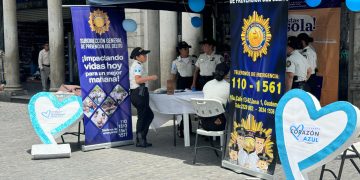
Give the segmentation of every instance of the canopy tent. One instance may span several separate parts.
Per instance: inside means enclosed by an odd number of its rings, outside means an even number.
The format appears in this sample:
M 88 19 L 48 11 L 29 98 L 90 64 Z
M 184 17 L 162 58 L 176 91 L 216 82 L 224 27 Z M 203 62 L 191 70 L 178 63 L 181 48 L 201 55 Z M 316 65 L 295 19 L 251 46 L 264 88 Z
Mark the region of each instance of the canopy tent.
M 145 9 L 161 10 L 180 11 L 187 12 L 191 12 L 191 11 L 188 5 L 188 0 L 88 0 L 89 4 L 92 5 L 113 5 L 120 6 L 128 8 Z M 206 9 L 217 3 L 229 3 L 229 1 L 227 0 L 205 0 L 207 6 L 204 8 Z

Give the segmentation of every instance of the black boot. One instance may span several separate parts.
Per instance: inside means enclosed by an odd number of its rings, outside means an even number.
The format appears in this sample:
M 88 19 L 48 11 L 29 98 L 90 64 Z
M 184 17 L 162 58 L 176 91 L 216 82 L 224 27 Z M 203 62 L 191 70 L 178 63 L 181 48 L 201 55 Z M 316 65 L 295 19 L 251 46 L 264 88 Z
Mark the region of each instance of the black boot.
M 146 145 L 146 141 L 143 137 L 142 133 L 137 133 L 137 138 L 136 147 L 141 147 L 146 148 L 147 146 Z
M 151 147 L 152 145 L 152 143 L 147 142 L 146 136 L 144 139 L 145 139 L 145 143 L 147 147 Z

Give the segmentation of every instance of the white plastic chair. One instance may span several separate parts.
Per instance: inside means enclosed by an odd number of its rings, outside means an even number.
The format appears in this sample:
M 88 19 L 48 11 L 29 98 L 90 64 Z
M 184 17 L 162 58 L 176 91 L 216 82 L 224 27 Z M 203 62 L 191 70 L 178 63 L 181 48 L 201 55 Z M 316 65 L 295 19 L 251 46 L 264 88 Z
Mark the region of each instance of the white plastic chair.
M 200 125 L 200 120 L 199 123 L 198 127 L 196 131 L 195 150 L 195 154 L 193 162 L 194 165 L 196 161 L 197 149 L 202 148 L 209 148 L 214 149 L 217 156 L 218 156 L 217 152 L 215 151 L 219 151 L 223 154 L 225 134 L 225 130 L 221 131 L 207 131 L 201 128 Z M 199 117 L 200 119 L 202 118 L 213 117 L 224 113 L 226 111 L 225 110 L 221 102 L 221 101 L 214 99 L 204 99 L 192 98 L 191 101 L 196 113 Z M 220 138 L 220 148 L 215 148 L 213 145 L 211 140 L 210 139 L 211 146 L 202 146 L 198 147 L 198 135 L 207 136 L 217 137 L 218 135 Z

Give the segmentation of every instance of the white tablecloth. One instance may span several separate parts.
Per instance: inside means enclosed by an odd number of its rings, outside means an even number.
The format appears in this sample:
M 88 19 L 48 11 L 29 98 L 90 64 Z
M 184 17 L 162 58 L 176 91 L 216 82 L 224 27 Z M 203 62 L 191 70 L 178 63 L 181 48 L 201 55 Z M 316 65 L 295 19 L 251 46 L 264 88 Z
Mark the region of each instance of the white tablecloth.
M 176 93 L 174 95 L 158 94 L 150 93 L 150 100 L 149 104 L 151 108 L 154 113 L 154 119 L 152 123 L 152 127 L 157 128 L 164 124 L 168 121 L 173 119 L 173 115 L 183 114 L 184 120 L 184 130 L 185 146 L 190 146 L 190 132 L 188 131 L 188 127 L 189 123 L 188 114 L 196 113 L 195 112 L 190 100 L 192 98 L 203 98 L 203 92 L 201 91 L 191 92 L 193 91 L 188 91 L 184 92 Z

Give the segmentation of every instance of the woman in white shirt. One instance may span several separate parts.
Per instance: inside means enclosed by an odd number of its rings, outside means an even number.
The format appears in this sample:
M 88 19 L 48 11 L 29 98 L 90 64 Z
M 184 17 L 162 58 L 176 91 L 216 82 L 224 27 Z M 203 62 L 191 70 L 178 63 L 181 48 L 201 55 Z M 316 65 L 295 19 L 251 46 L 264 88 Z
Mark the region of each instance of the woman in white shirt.
M 206 83 L 203 88 L 204 98 L 207 99 L 216 99 L 222 102 L 223 105 L 225 106 L 228 100 L 228 99 L 230 92 L 230 84 L 226 81 L 224 79 L 228 73 L 229 71 L 229 66 L 225 63 L 221 63 L 216 66 L 214 74 L 214 79 Z M 209 118 L 205 118 L 202 122 L 202 126 L 205 130 L 212 131 L 220 131 L 225 129 L 226 120 L 224 114 L 214 117 Z

